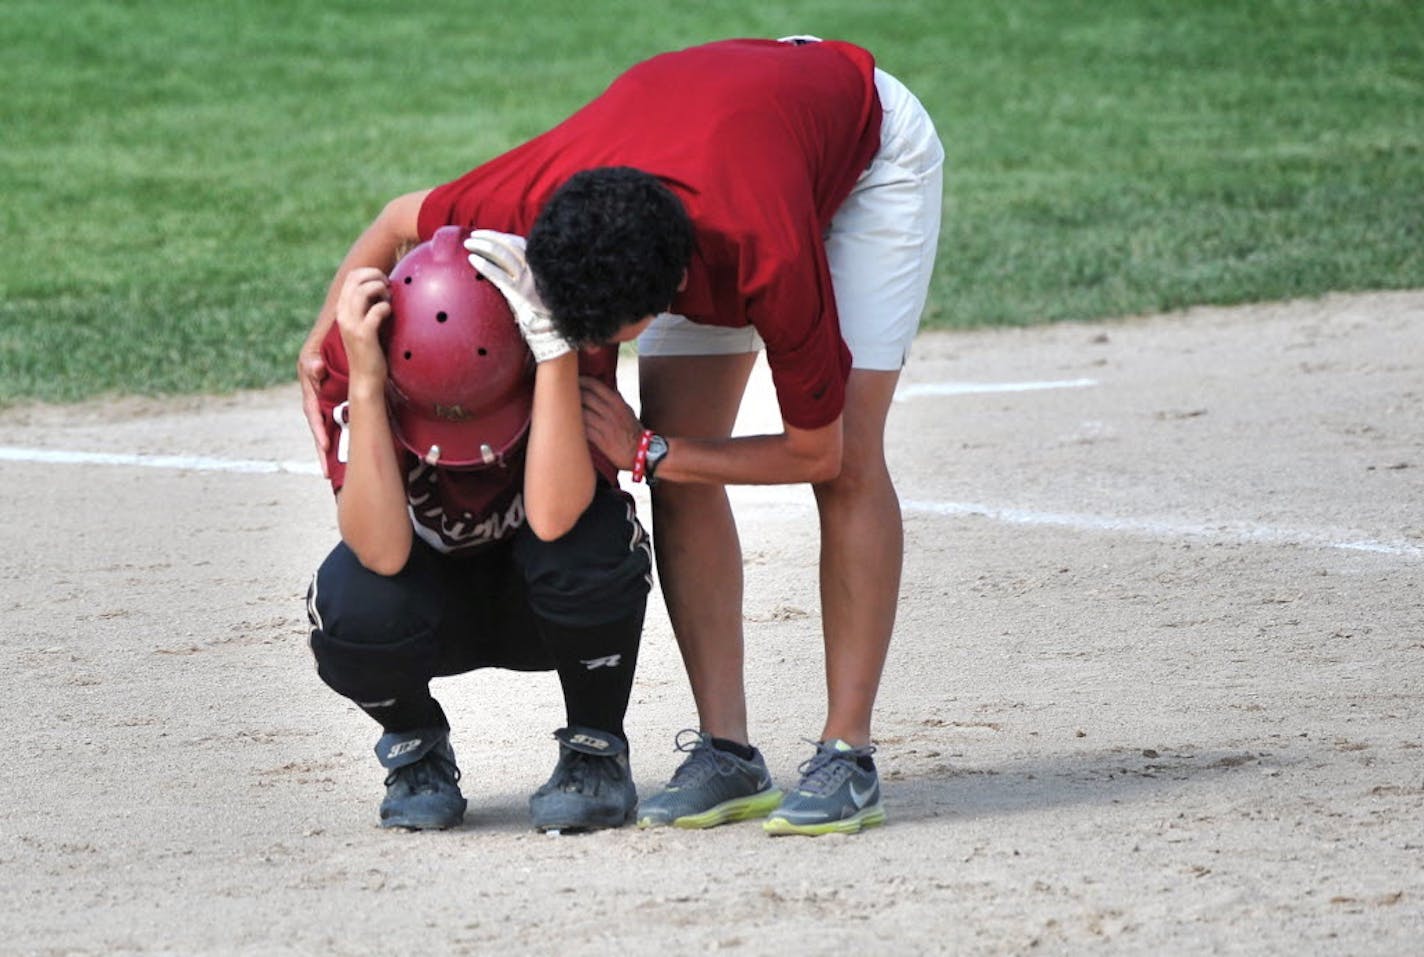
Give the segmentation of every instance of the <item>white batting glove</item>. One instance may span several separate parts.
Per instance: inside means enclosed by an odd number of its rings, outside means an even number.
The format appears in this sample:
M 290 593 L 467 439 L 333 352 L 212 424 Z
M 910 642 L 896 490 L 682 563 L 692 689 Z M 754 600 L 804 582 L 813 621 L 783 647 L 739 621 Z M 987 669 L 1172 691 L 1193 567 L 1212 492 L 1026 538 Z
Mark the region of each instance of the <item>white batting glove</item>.
M 521 333 L 538 364 L 566 354 L 573 349 L 556 329 L 549 311 L 540 298 L 525 256 L 526 240 L 521 236 L 490 230 L 475 230 L 464 242 L 470 264 L 505 296 L 516 319 Z

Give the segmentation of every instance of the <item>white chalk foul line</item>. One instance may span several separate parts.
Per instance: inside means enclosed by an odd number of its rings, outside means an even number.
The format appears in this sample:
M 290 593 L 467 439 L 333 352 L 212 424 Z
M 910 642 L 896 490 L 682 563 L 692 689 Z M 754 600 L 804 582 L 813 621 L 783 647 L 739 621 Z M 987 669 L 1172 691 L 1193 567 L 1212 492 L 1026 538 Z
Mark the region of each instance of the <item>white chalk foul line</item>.
M 1172 539 L 1191 538 L 1251 544 L 1300 546 L 1369 553 L 1415 560 L 1424 559 L 1424 547 L 1407 542 L 1344 538 L 1321 531 L 1282 528 L 1243 522 L 1210 524 L 1079 513 L 1052 512 L 977 503 L 908 499 L 901 501 L 905 513 L 950 516 L 980 516 L 1000 523 L 1065 528 L 1074 530 L 1139 535 Z M 313 476 L 321 474 L 317 466 L 311 463 L 190 456 L 87 452 L 0 446 L 0 461 L 52 464 L 116 465 L 176 470 L 254 474 L 291 474 Z M 800 506 L 814 509 L 814 500 L 804 487 L 742 487 L 731 490 L 737 503 L 775 507 Z
M 1350 537 L 1348 532 L 1284 528 L 1239 521 L 1210 523 L 1151 518 L 1048 511 L 981 503 L 915 499 L 902 499 L 902 513 L 950 517 L 974 516 L 1005 524 L 1060 528 L 1077 531 L 1140 536 L 1171 540 L 1192 539 L 1230 543 L 1316 548 L 1376 554 L 1411 560 L 1424 560 L 1424 547 L 1409 542 Z M 815 500 L 807 488 L 792 486 L 733 487 L 730 491 L 734 504 L 782 510 L 795 507 L 815 509 Z
M 1227 522 L 1212 524 L 1098 515 L 1081 513 L 1058 513 L 974 503 L 960 503 L 918 500 L 904 500 L 902 510 L 911 513 L 962 516 L 981 516 L 1001 523 L 1065 528 L 1076 530 L 1134 534 L 1164 538 L 1194 538 L 1250 544 L 1302 546 L 1372 553 L 1414 559 L 1424 558 L 1424 547 L 1406 542 L 1392 542 L 1367 539 L 1340 540 L 1339 536 L 1320 531 L 1282 528 L 1246 522 Z
M 320 475 L 320 470 L 315 464 L 261 460 L 229 459 L 200 456 L 80 452 L 64 450 L 11 447 L 0 446 L 0 461 L 59 464 L 116 465 L 178 470 L 256 474 L 285 473 L 307 475 Z
M 894 401 L 898 402 L 921 397 L 1007 393 L 1062 389 L 1086 388 L 1098 385 L 1098 381 L 1090 378 L 1079 378 L 1070 380 L 985 383 L 959 382 L 923 383 L 905 385 L 895 392 Z

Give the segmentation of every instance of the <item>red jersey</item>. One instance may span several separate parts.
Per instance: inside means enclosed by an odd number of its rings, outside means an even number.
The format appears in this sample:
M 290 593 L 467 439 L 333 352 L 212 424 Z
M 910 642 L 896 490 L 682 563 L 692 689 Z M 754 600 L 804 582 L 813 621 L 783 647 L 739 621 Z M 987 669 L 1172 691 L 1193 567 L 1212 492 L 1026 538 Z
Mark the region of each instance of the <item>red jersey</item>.
M 415 533 L 438 550 L 446 553 L 466 551 L 510 537 L 525 521 L 523 490 L 525 448 L 523 444 L 501 464 L 472 470 L 431 467 L 397 442 L 394 446 L 406 478 L 407 500 Z M 349 366 L 338 327 L 334 323 L 323 340 L 321 352 L 327 371 L 319 392 L 319 401 L 330 444 L 326 458 L 333 491 L 338 491 L 344 484 L 346 464 L 343 460 L 342 426 L 335 413 L 348 397 Z M 593 376 L 616 390 L 617 347 L 610 346 L 591 354 L 583 350 L 579 355 L 580 374 Z M 593 445 L 589 445 L 595 467 L 606 482 L 617 485 L 617 471 Z
M 771 40 L 727 40 L 660 55 L 630 68 L 596 99 L 550 131 L 431 191 L 418 216 L 422 240 L 447 223 L 527 234 L 547 198 L 575 172 L 602 166 L 631 166 L 656 176 L 683 201 L 695 229 L 695 246 L 686 288 L 674 301 L 670 310 L 702 324 L 755 327 L 764 343 L 783 418 L 797 428 L 816 428 L 832 422 L 842 411 L 851 355 L 841 338 L 823 236 L 833 216 L 879 147 L 881 114 L 871 53 L 851 44 L 833 41 L 794 45 Z

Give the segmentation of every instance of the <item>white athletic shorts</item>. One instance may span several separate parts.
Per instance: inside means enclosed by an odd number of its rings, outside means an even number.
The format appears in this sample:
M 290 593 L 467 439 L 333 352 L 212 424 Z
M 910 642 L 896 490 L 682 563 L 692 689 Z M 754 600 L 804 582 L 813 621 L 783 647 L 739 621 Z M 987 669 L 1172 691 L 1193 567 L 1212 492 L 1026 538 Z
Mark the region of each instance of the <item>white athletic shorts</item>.
M 904 365 L 926 301 L 940 229 L 944 151 L 932 121 L 916 97 L 894 77 L 877 68 L 875 79 L 883 110 L 880 148 L 832 219 L 825 241 L 842 334 L 851 352 L 855 369 L 898 371 Z M 679 315 L 664 312 L 637 338 L 640 356 L 718 355 L 757 352 L 764 346 L 753 327 L 727 327 L 694 323 Z

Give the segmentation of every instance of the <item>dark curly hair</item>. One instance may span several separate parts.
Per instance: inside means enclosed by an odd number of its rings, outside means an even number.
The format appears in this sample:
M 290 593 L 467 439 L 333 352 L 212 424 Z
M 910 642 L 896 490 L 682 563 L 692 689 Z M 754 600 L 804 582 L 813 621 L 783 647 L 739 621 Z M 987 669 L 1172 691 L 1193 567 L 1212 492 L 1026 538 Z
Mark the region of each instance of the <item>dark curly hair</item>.
M 679 198 L 653 175 L 630 167 L 606 167 L 580 171 L 564 183 L 542 208 L 527 238 L 527 257 L 539 292 L 562 336 L 576 346 L 608 342 L 624 325 L 666 310 L 678 290 L 692 253 L 693 235 L 690 219 Z

